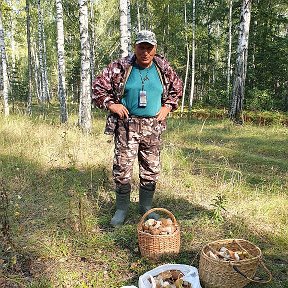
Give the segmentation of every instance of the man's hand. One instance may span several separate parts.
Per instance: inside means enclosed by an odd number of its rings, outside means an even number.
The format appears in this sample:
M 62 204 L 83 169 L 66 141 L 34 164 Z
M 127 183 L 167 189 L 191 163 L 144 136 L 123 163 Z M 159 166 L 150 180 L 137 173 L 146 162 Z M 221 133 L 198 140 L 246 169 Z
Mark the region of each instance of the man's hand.
M 172 109 L 165 106 L 162 106 L 160 110 L 159 111 L 156 116 L 157 116 L 157 121 L 161 121 L 165 120 L 167 116 L 171 110 Z
M 127 108 L 124 105 L 120 104 L 116 104 L 115 103 L 111 104 L 108 108 L 112 113 L 116 113 L 121 118 L 119 119 L 128 118 L 129 114 L 129 112 Z

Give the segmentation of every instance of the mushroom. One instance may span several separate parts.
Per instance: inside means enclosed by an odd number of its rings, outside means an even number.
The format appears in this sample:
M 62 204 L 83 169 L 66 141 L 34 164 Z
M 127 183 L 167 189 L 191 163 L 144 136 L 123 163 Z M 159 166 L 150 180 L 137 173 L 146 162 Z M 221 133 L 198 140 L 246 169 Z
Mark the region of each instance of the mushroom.
M 230 255 L 230 251 L 225 247 L 221 247 L 219 251 L 219 255 L 225 259 L 223 260 L 229 260 L 231 256 Z
M 212 258 L 216 260 L 219 260 L 219 257 L 213 253 L 213 252 L 209 250 L 207 253 L 207 256 Z
M 170 273 L 171 271 L 171 275 L 173 280 L 178 280 L 176 279 L 180 278 L 184 276 L 182 272 L 178 270 L 171 270 Z
M 172 234 L 172 227 L 171 226 L 167 226 L 162 228 L 162 232 L 167 232 L 167 234 Z

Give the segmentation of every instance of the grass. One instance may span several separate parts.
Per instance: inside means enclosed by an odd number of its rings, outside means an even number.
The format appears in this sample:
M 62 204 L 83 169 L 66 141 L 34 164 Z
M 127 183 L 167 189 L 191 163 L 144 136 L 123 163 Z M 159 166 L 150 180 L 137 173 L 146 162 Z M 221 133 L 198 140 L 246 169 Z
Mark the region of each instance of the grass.
M 0 205 L 1 212 L 0 287 L 119 287 L 126 285 L 137 285 L 138 276 L 163 263 L 181 263 L 198 267 L 201 248 L 208 242 L 225 238 L 244 238 L 256 244 L 262 251 L 266 265 L 273 274 L 273 281 L 266 285 L 250 284 L 246 287 L 288 287 L 288 198 L 288 171 L 287 128 L 279 125 L 261 126 L 252 125 L 236 126 L 224 119 L 217 120 L 177 119 L 169 118 L 168 129 L 163 136 L 162 156 L 162 172 L 153 206 L 166 208 L 174 214 L 181 227 L 181 250 L 178 256 L 164 258 L 158 261 L 151 261 L 141 257 L 138 248 L 136 226 L 140 219 L 138 214 L 137 171 L 136 164 L 133 179 L 132 203 L 127 221 L 122 228 L 114 230 L 109 227 L 109 222 L 114 210 L 114 187 L 111 175 L 113 144 L 110 137 L 103 134 L 105 120 L 102 113 L 94 110 L 93 131 L 92 135 L 82 135 L 76 126 L 77 115 L 70 117 L 68 125 L 58 125 L 57 108 L 55 114 L 44 117 L 40 116 L 27 117 L 19 114 L 0 119 L 0 192 L 3 200 L 9 200 L 7 205 L 2 201 Z M 226 198 L 223 207 L 213 205 L 219 196 Z

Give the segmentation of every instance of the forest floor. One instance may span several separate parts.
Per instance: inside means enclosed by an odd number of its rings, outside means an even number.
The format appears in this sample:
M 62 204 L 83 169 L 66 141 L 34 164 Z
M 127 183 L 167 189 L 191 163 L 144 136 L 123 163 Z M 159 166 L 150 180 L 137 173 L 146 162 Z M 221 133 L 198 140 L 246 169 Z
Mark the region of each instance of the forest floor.
M 103 133 L 105 121 L 102 113 L 93 111 L 93 131 L 91 135 L 83 135 L 76 126 L 77 116 L 76 110 L 67 125 L 59 125 L 57 117 L 12 115 L 5 119 L 0 116 L 0 229 L 0 239 L 2 244 L 0 251 L 0 287 L 74 287 L 119 288 L 125 285 L 138 285 L 139 276 L 163 263 L 175 263 L 191 265 L 198 268 L 201 250 L 207 243 L 222 239 L 246 239 L 260 248 L 267 268 L 271 271 L 273 278 L 269 284 L 248 284 L 248 288 L 260 287 L 279 288 L 288 287 L 288 151 L 287 147 L 288 129 L 282 125 L 261 126 L 252 124 L 235 125 L 226 119 L 211 120 L 207 117 L 203 119 L 173 118 L 168 119 L 168 130 L 163 134 L 162 157 L 162 170 L 155 197 L 154 206 L 167 208 L 176 218 L 181 230 L 181 246 L 179 254 L 151 261 L 140 256 L 136 227 L 141 218 L 138 212 L 138 169 L 135 165 L 132 187 L 131 205 L 126 224 L 118 229 L 111 229 L 109 222 L 114 212 L 114 186 L 111 177 L 113 150 L 113 140 Z M 256 272 L 259 278 L 268 279 L 268 273 L 261 268 Z

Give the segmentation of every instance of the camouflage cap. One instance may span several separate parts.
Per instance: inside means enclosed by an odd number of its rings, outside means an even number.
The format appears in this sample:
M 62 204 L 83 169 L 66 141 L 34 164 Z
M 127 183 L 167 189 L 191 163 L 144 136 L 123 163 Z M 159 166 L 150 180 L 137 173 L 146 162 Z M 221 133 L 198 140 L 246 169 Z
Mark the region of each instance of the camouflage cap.
M 142 30 L 138 32 L 137 36 L 136 41 L 135 43 L 137 44 L 145 42 L 149 43 L 153 45 L 156 45 L 157 43 L 156 37 L 154 33 L 152 31 L 146 30 Z

